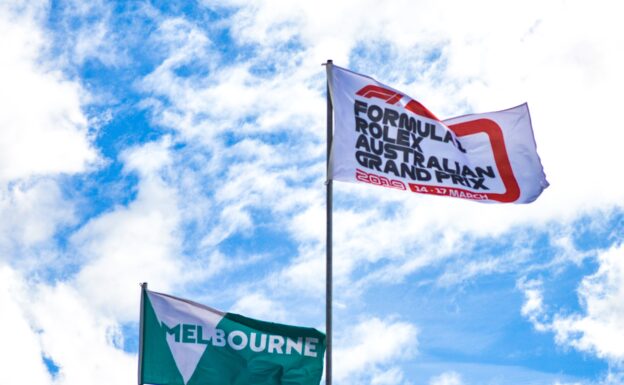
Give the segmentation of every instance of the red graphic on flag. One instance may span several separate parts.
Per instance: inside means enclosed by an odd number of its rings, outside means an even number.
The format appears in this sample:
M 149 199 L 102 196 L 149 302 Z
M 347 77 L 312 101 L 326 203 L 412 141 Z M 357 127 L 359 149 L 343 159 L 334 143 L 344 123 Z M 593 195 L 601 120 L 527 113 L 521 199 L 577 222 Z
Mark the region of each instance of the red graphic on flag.
M 366 98 L 376 98 L 384 100 L 387 103 L 392 105 L 398 102 L 403 96 L 403 95 L 397 92 L 377 86 L 373 85 L 368 85 L 359 90 L 356 94 L 359 96 L 362 96 Z
M 505 144 L 503 134 L 499 125 L 495 122 L 489 119 L 476 119 L 478 120 L 469 121 L 448 126 L 458 137 L 480 133 L 484 133 L 488 136 L 498 171 L 505 187 L 505 192 L 501 194 L 487 193 L 489 199 L 501 202 L 514 202 L 520 197 L 520 189 L 514 174 Z
M 388 89 L 374 85 L 368 85 L 356 92 L 356 95 L 368 98 L 377 98 L 383 100 L 387 103 L 392 105 L 395 104 L 404 97 L 409 98 L 401 93 Z M 416 100 L 410 99 L 407 103 L 404 108 L 418 115 L 439 121 L 441 120 L 435 116 L 435 115 L 424 106 Z

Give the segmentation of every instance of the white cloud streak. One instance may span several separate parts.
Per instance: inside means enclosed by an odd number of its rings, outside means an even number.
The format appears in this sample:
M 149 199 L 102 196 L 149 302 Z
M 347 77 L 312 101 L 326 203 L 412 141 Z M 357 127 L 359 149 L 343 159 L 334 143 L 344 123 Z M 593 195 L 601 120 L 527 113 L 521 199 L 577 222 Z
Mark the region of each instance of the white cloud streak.
M 34 319 L 36 328 L 40 330 L 43 353 L 54 361 L 60 368 L 53 385 L 71 385 L 85 383 L 100 384 L 125 383 L 136 375 L 136 359 L 134 355 L 123 352 L 123 339 L 116 320 L 97 311 L 82 291 L 78 291 L 65 284 L 59 284 L 53 287 L 42 286 L 29 311 Z
M 59 226 L 74 222 L 75 214 L 73 205 L 64 198 L 59 186 L 53 179 L 37 179 L 26 182 L 16 183 L 0 186 L 0 229 L 0 249 L 7 251 L 18 245 L 22 247 L 34 246 L 48 241 L 55 233 Z
M 33 331 L 31 321 L 23 310 L 30 304 L 28 293 L 28 287 L 23 278 L 20 274 L 5 264 L 0 263 L 0 306 L 2 313 L 0 320 L 0 337 L 3 342 L 0 352 L 0 361 L 7 363 L 0 372 L 0 383 L 7 384 L 33 383 L 40 384 L 50 384 L 52 379 L 44 364 L 39 336 Z
M 520 313 L 529 320 L 536 330 L 543 332 L 549 330 L 549 325 L 546 324 L 544 320 L 546 311 L 544 304 L 543 291 L 543 282 L 540 280 L 530 280 L 522 279 L 516 285 L 524 292 L 525 300 Z
M 616 245 L 598 254 L 598 271 L 583 278 L 577 290 L 578 300 L 582 310 L 578 312 L 566 313 L 557 310 L 554 305 L 545 303 L 543 281 L 522 279 L 516 285 L 524 292 L 525 300 L 521 310 L 522 315 L 532 324 L 537 331 L 553 333 L 557 344 L 593 354 L 608 361 L 615 371 L 607 376 L 603 383 L 617 383 L 624 363 L 624 350 L 621 330 L 624 329 L 624 263 L 622 256 L 624 249 L 623 245 Z
M 40 24 L 45 16 L 45 7 L 35 2 L 28 5 L 19 5 L 14 2 L 3 2 L 0 8 L 0 49 L 3 53 L 0 62 L 3 69 L 0 73 L 0 106 L 0 127 L 0 183 L 36 175 L 83 172 L 98 159 L 97 152 L 92 146 L 86 117 L 80 108 L 86 94 L 79 83 L 65 78 L 58 68 L 54 68 L 44 53 L 51 46 Z
M 463 380 L 462 382 L 461 377 L 457 372 L 452 371 L 446 372 L 434 377 L 430 380 L 429 385 L 463 385 Z
M 126 207 L 122 206 L 91 220 L 78 231 L 72 238 L 73 247 L 84 262 L 74 280 L 81 293 L 90 299 L 91 305 L 123 322 L 127 322 L 135 319 L 139 296 L 128 296 L 127 293 L 138 292 L 138 284 L 145 281 L 157 282 L 159 290 L 166 290 L 182 277 L 181 245 L 179 235 L 180 217 L 177 191 L 169 186 L 163 179 L 163 172 L 170 161 L 167 139 L 157 143 L 149 143 L 139 147 L 127 150 L 122 156 L 128 171 L 138 173 L 140 177 L 137 198 Z M 117 282 L 112 287 L 109 282 Z M 109 287 L 104 292 L 101 287 Z
M 382 368 L 390 363 L 406 359 L 416 353 L 418 329 L 413 325 L 406 322 L 389 319 L 385 320 L 373 317 L 359 322 L 342 335 L 334 352 L 335 356 L 335 367 L 334 378 L 340 383 L 358 383 L 360 377 L 366 378 L 372 373 L 377 382 L 383 382 L 385 376 L 402 379 L 402 375 L 395 369 L 392 373 L 382 372 Z
M 552 322 L 552 329 L 555 333 L 557 342 L 563 344 L 572 346 L 577 349 L 594 353 L 600 357 L 605 358 L 624 366 L 624 336 L 622 332 L 624 326 L 624 246 L 620 245 L 610 248 L 598 256 L 599 268 L 595 273 L 584 278 L 578 289 L 579 299 L 583 307 L 584 314 L 556 315 Z

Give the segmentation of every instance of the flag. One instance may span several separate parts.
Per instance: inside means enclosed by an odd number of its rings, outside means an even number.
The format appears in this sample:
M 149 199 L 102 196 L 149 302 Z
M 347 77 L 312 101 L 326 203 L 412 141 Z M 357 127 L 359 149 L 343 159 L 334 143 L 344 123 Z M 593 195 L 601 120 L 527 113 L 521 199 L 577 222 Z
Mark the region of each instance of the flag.
M 399 190 L 461 198 L 483 202 L 516 203 L 528 203 L 534 201 L 548 185 L 536 148 L 527 104 L 496 112 L 467 115 L 441 121 L 422 104 L 402 93 L 371 78 L 333 65 L 329 63 L 327 67 L 331 100 L 334 108 L 334 132 L 329 168 L 332 180 L 371 184 Z
M 306 328 L 261 321 L 230 313 L 225 313 L 197 303 L 165 294 L 149 291 L 145 287 L 142 294 L 141 344 L 139 362 L 139 384 L 190 385 L 196 384 L 209 385 L 318 385 L 322 376 L 325 347 L 325 335 L 313 328 Z

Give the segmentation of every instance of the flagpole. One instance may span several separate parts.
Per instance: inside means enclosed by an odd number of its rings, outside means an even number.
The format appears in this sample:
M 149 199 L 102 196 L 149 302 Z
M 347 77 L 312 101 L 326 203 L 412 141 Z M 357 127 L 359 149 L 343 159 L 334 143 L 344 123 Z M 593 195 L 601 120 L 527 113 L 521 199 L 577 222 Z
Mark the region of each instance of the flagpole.
M 329 82 L 329 75 L 327 81 L 326 93 L 327 107 L 327 168 L 326 191 L 326 286 L 326 385 L 332 385 L 332 287 L 333 276 L 332 253 L 332 224 L 333 196 L 332 181 L 330 173 L 330 157 L 333 134 L 333 107 L 330 93 Z M 328 76 L 332 64 L 332 60 L 328 60 L 326 64 L 328 71 Z
M 147 286 L 147 282 L 140 283 L 141 289 L 140 312 L 139 335 L 139 341 L 138 364 L 138 385 L 142 385 L 143 358 L 144 340 L 143 333 L 144 335 L 144 299 L 146 294 Z

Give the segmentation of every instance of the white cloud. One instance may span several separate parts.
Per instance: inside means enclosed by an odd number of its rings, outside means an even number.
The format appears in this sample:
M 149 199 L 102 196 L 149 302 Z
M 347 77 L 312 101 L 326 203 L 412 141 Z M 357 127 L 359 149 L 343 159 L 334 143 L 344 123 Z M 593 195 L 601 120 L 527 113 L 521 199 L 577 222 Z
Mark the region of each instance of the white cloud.
M 611 369 L 600 383 L 600 385 L 620 385 L 624 384 L 624 372 L 620 371 L 611 371 Z
M 49 240 L 61 225 L 73 222 L 75 214 L 73 205 L 64 198 L 58 183 L 50 179 L 36 179 L 28 182 L 16 183 L 5 186 L 0 185 L 0 234 L 0 249 L 8 250 L 12 247 L 26 247 L 41 244 Z
M 89 59 L 96 59 L 108 66 L 118 65 L 126 58 L 118 51 L 119 43 L 118 39 L 133 39 L 128 36 L 120 37 L 112 24 L 114 20 L 112 14 L 112 7 L 110 3 L 100 0 L 83 1 L 79 0 L 68 0 L 59 5 L 57 12 L 62 12 L 62 17 L 58 17 L 65 23 L 65 38 L 63 42 L 71 57 L 72 61 L 78 64 L 82 64 Z
M 300 248 L 298 255 L 291 263 L 278 273 L 278 278 L 273 281 L 286 287 L 295 288 L 302 293 L 318 297 L 323 295 L 325 287 L 325 248 L 320 244 L 310 245 L 306 244 Z
M 170 137 L 166 136 L 157 142 L 148 142 L 138 146 L 128 149 L 121 153 L 120 157 L 124 164 L 124 170 L 127 172 L 135 172 L 145 179 L 158 179 L 161 175 L 163 168 L 171 165 L 172 161 L 172 155 L 170 151 L 171 141 Z
M 552 329 L 556 334 L 556 339 L 558 343 L 572 346 L 577 349 L 594 353 L 600 357 L 608 359 L 616 363 L 624 364 L 624 313 L 624 246 L 620 245 L 610 248 L 598 256 L 599 268 L 595 273 L 584 278 L 578 289 L 578 295 L 584 311 L 582 314 L 556 315 L 552 322 Z
M 0 248 L 3 260 L 9 260 L 13 267 L 19 266 L 23 271 L 28 271 L 51 267 L 50 262 L 59 257 L 52 239 L 63 226 L 74 224 L 76 219 L 75 203 L 66 198 L 59 174 L 72 174 L 86 171 L 98 162 L 98 155 L 92 144 L 93 135 L 89 131 L 88 122 L 82 107 L 88 96 L 78 81 L 68 78 L 61 70 L 58 58 L 51 55 L 52 41 L 44 26 L 47 19 L 48 3 L 40 1 L 5 1 L 0 4 L 0 68 L 0 152 Z
M 404 374 L 402 370 L 398 367 L 393 367 L 389 369 L 378 373 L 374 373 L 370 381 L 370 385 L 396 385 L 404 383 Z
M 3 342 L 0 346 L 0 361 L 6 363 L 0 373 L 0 383 L 7 384 L 19 384 L 26 383 L 46 385 L 50 384 L 52 379 L 44 364 L 39 335 L 33 331 L 30 320 L 23 310 L 31 303 L 28 291 L 28 287 L 23 277 L 18 272 L 0 262 L 0 306 L 2 313 L 0 320 L 0 338 Z
M 58 268 L 61 262 L 77 266 L 77 272 L 68 278 L 57 277 L 52 287 L 37 281 L 22 284 L 18 273 L 8 267 L 0 267 L 0 300 L 3 309 L 2 330 L 11 330 L 12 336 L 6 336 L 0 355 L 15 358 L 14 348 L 19 345 L 18 356 L 29 369 L 27 375 L 18 372 L 24 368 L 18 364 L 0 375 L 9 380 L 0 382 L 13 383 L 29 382 L 43 384 L 72 385 L 82 383 L 123 383 L 136 375 L 136 356 L 124 352 L 124 337 L 119 323 L 136 321 L 138 315 L 139 283 L 146 280 L 160 291 L 198 279 L 204 279 L 216 270 L 224 268 L 224 262 L 212 257 L 208 264 L 198 260 L 189 260 L 182 252 L 181 213 L 179 192 L 171 177 L 172 160 L 169 137 L 157 142 L 149 143 L 126 150 L 120 157 L 124 164 L 124 172 L 138 174 L 137 197 L 126 206 L 117 206 L 89 221 L 71 236 L 69 261 L 60 260 L 56 253 L 50 267 Z M 12 183 L 2 197 L 0 209 L 11 216 L 14 226 L 6 219 L 1 223 L 17 245 L 48 244 L 58 224 L 74 220 L 73 204 L 63 201 L 56 181 L 34 178 L 30 183 Z M 60 369 L 53 380 L 43 364 L 44 355 Z M 46 262 L 39 253 L 37 267 Z M 187 199 L 194 199 L 185 191 Z M 14 261 L 22 268 L 23 262 Z
M 232 311 L 246 316 L 263 320 L 270 320 L 276 322 L 286 322 L 287 317 L 287 313 L 281 304 L 273 300 L 262 293 L 256 292 L 241 296 L 234 304 L 232 307 Z
M 120 206 L 111 211 L 91 220 L 72 236 L 72 244 L 76 252 L 84 262 L 74 280 L 76 286 L 82 294 L 89 299 L 91 306 L 122 321 L 135 320 L 139 297 L 139 283 L 146 281 L 152 283 L 160 290 L 166 290 L 177 282 L 183 283 L 180 227 L 179 198 L 176 189 L 171 187 L 162 177 L 169 161 L 168 139 L 162 141 L 157 143 L 149 143 L 126 151 L 123 156 L 127 170 L 136 172 L 140 175 L 137 197 L 126 207 Z M 134 292 L 137 296 L 128 296 Z
M 409 323 L 390 319 L 384 320 L 377 318 L 370 318 L 362 321 L 348 329 L 344 334 L 340 335 L 340 341 L 336 341 L 334 352 L 334 377 L 337 382 L 344 383 L 357 383 L 357 377 L 365 377 L 371 373 L 377 373 L 377 381 L 383 382 L 383 374 L 379 373 L 383 366 L 402 360 L 407 359 L 417 352 L 417 328 Z M 386 375 L 396 378 L 402 378 L 401 374 L 395 370 L 394 372 Z
M 463 383 L 460 375 L 457 372 L 451 371 L 450 372 L 446 372 L 434 377 L 430 380 L 429 385 L 462 385 Z
M 79 291 L 65 284 L 59 284 L 53 287 L 41 286 L 28 310 L 34 320 L 35 327 L 39 330 L 43 354 L 51 358 L 60 369 L 53 384 L 60 385 L 74 385 L 87 383 L 96 384 L 121 384 L 136 376 L 136 356 L 123 351 L 123 337 L 115 319 L 98 312 L 84 292 Z M 111 285 L 105 286 L 110 289 Z
M 621 332 L 624 328 L 624 261 L 623 257 L 624 247 L 620 244 L 601 252 L 597 259 L 599 266 L 596 272 L 583 278 L 577 290 L 581 312 L 565 313 L 553 309 L 557 304 L 545 304 L 543 281 L 538 279 L 529 280 L 525 279 L 518 280 L 517 287 L 524 292 L 525 300 L 521 310 L 522 315 L 529 320 L 537 331 L 554 333 L 556 343 L 565 346 L 569 346 L 581 351 L 591 353 L 606 360 L 613 365 L 614 372 L 610 372 L 601 383 L 610 384 L 618 384 L 621 379 L 621 372 L 617 370 L 624 366 L 624 338 Z
M 0 183 L 34 175 L 83 172 L 97 160 L 97 154 L 92 146 L 86 117 L 81 109 L 85 94 L 79 82 L 67 79 L 58 69 L 53 67 L 45 54 L 50 44 L 41 25 L 45 16 L 43 3 L 31 3 L 27 5 L 14 2 L 0 4 L 0 49 L 3 53 L 0 62 L 3 69 L 0 73 L 0 106 L 0 171 Z
M 559 253 L 554 262 L 571 262 L 578 266 L 587 258 L 593 255 L 593 251 L 582 251 L 577 248 L 574 242 L 573 234 L 571 234 L 571 229 L 565 229 L 560 233 L 551 235 L 551 242 L 554 247 Z M 590 226 L 594 226 L 594 222 L 599 222 L 601 218 L 592 219 Z
M 532 280 L 520 279 L 516 286 L 524 292 L 525 300 L 521 310 L 522 316 L 526 317 L 538 331 L 545 331 L 550 327 L 544 323 L 545 314 L 546 310 L 544 305 L 543 292 L 543 282 L 540 280 Z
M 583 381 L 567 382 L 557 381 L 552 384 L 554 385 L 620 385 L 624 384 L 624 372 L 619 372 L 616 370 L 610 369 L 605 375 L 595 381 L 589 382 Z

